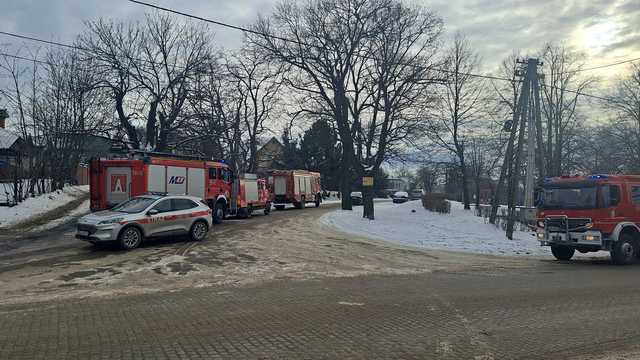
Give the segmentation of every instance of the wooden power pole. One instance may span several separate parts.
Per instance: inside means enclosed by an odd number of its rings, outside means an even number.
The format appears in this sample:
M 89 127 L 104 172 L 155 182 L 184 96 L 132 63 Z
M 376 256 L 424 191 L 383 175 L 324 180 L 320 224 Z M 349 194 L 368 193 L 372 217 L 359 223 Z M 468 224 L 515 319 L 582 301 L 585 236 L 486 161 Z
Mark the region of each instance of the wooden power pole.
M 515 160 L 509 169 L 508 186 L 508 219 L 506 231 L 507 238 L 512 239 L 516 215 L 516 208 L 520 185 L 521 166 L 523 158 L 522 154 L 526 132 L 526 143 L 527 158 L 524 185 L 524 207 L 531 208 L 534 204 L 535 169 L 537 165 L 540 177 L 544 176 L 542 172 L 540 152 L 536 160 L 536 149 L 541 149 L 542 144 L 538 143 L 541 139 L 540 133 L 541 127 L 539 85 L 537 67 L 542 64 L 538 59 L 531 58 L 526 61 L 518 61 L 518 63 L 526 64 L 525 74 L 514 118 L 514 125 L 519 124 L 517 149 L 515 155 Z

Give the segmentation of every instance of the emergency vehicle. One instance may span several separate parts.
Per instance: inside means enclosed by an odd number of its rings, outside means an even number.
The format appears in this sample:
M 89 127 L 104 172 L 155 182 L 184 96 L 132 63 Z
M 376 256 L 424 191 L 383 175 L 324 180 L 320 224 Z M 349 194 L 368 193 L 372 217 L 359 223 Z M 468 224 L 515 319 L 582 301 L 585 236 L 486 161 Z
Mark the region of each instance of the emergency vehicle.
M 320 173 L 303 170 L 275 170 L 271 172 L 269 179 L 273 194 L 272 197 L 272 202 L 276 209 L 283 210 L 286 204 L 293 204 L 296 208 L 301 209 L 305 207 L 307 203 L 314 203 L 316 207 L 319 207 L 322 199 L 321 194 Z
M 617 264 L 630 264 L 640 255 L 640 175 L 590 175 L 588 176 L 558 177 L 545 179 L 544 183 L 538 194 L 537 236 L 542 246 L 550 246 L 553 254 L 558 260 L 569 260 L 577 250 L 583 253 L 604 250 L 610 252 L 612 261 Z
M 90 206 L 92 211 L 108 209 L 132 197 L 152 193 L 196 196 L 206 202 L 213 211 L 213 223 L 220 223 L 226 215 L 248 215 L 253 208 L 266 208 L 266 201 L 269 197 L 267 186 L 257 187 L 258 179 L 247 179 L 249 183 L 256 182 L 256 192 L 253 185 L 249 185 L 249 202 L 246 198 L 247 186 L 243 180 L 234 176 L 228 165 L 223 161 L 208 160 L 196 157 L 143 151 L 131 151 L 121 154 L 113 154 L 109 157 L 94 159 L 90 161 Z

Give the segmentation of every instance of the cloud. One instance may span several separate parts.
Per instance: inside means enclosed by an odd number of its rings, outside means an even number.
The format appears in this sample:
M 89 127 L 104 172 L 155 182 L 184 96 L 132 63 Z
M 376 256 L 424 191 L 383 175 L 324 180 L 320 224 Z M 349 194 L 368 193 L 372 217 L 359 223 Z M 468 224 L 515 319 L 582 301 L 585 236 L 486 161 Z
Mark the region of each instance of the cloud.
M 483 58 L 483 71 L 493 71 L 501 61 L 517 49 L 525 53 L 535 53 L 548 42 L 563 42 L 573 45 L 579 50 L 589 50 L 589 40 L 584 38 L 584 32 L 604 24 L 614 24 L 616 34 L 605 44 L 600 44 L 594 61 L 605 62 L 609 58 L 632 57 L 639 56 L 640 16 L 640 0 L 540 0 L 536 2 L 521 0 L 412 0 L 440 14 L 445 22 L 447 40 L 457 31 L 464 32 Z M 148 8 L 125 1 L 81 0 L 52 0 L 48 1 L 24 0 L 3 0 L 3 10 L 0 14 L 0 29 L 47 39 L 70 42 L 83 30 L 83 21 L 103 17 L 124 20 L 142 20 Z M 259 14 L 267 15 L 275 4 L 276 0 L 154 0 L 153 3 L 217 20 L 239 25 L 247 25 L 253 22 Z M 242 40 L 242 33 L 234 30 L 203 24 L 215 32 L 215 41 L 219 46 L 236 49 Z M 23 42 L 0 36 L 0 44 Z

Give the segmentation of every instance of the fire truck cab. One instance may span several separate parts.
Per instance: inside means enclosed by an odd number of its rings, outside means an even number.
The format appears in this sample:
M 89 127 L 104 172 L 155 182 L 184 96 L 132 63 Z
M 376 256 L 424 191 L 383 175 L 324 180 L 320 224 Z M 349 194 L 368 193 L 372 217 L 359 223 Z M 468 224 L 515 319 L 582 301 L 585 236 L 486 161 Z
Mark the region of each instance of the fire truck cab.
M 590 175 L 582 176 L 546 178 L 538 194 L 537 236 L 542 246 L 550 246 L 553 254 L 558 260 L 569 260 L 577 250 L 583 253 L 604 250 L 610 252 L 612 261 L 617 264 L 631 264 L 640 254 L 640 175 Z

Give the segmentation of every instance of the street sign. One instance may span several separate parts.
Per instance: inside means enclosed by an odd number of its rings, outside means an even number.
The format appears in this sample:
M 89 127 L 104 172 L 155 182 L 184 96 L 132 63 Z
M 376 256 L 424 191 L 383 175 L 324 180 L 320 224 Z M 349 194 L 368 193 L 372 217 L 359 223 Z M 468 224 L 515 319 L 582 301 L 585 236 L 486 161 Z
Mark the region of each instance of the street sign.
M 366 176 L 362 177 L 362 186 L 368 187 L 372 187 L 374 184 L 374 177 L 370 176 Z

